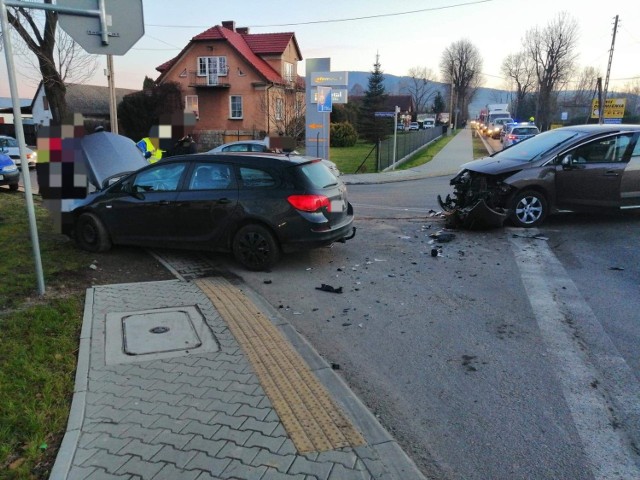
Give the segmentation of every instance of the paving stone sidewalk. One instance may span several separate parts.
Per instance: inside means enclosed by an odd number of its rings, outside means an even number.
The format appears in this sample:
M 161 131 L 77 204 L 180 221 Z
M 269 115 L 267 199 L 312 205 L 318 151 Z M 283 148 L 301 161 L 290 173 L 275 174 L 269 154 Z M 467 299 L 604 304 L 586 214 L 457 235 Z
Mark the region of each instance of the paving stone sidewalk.
M 54 480 L 97 479 L 261 479 L 335 480 L 340 479 L 422 479 L 422 475 L 397 444 L 327 365 L 289 325 L 278 325 L 293 344 L 305 351 L 301 354 L 364 436 L 365 446 L 304 454 L 298 453 L 242 350 L 226 324 L 205 294 L 194 283 L 180 279 L 170 281 L 102 286 L 89 289 L 87 294 L 74 398 L 67 432 L 50 478 Z M 125 363 L 105 364 L 105 318 L 114 312 L 138 312 L 177 306 L 196 306 L 218 342 L 219 350 Z

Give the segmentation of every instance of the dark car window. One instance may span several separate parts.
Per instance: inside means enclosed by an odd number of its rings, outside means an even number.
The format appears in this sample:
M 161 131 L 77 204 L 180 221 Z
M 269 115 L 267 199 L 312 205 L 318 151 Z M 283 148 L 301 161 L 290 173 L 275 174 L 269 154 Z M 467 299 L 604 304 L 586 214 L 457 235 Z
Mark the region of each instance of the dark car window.
M 188 185 L 188 190 L 218 190 L 231 188 L 233 182 L 232 171 L 230 165 L 209 163 L 202 163 L 195 166 Z
M 247 152 L 252 151 L 257 152 L 261 152 L 267 150 L 265 145 L 246 143 L 236 144 L 230 145 L 222 149 L 223 152 Z
M 141 172 L 134 177 L 132 181 L 132 190 L 138 192 L 161 191 L 173 191 L 177 190 L 181 176 L 187 164 L 182 163 L 170 163 L 168 164 L 159 164 L 153 168 L 148 169 Z
M 314 186 L 318 188 L 324 188 L 335 185 L 338 183 L 336 178 L 326 166 L 320 161 L 316 161 L 316 162 L 305 164 L 299 168 L 304 175 L 311 183 Z
M 631 134 L 622 134 L 588 143 L 577 148 L 569 153 L 571 156 L 571 162 L 579 164 L 582 163 L 610 163 L 623 161 L 624 155 L 630 143 L 632 136 Z
M 263 170 L 246 167 L 240 167 L 240 177 L 245 188 L 266 188 L 275 186 L 276 182 L 272 175 L 268 172 Z
M 508 148 L 493 155 L 493 158 L 502 158 L 525 162 L 529 162 L 541 157 L 547 153 L 555 149 L 560 147 L 570 141 L 586 135 L 585 133 L 577 131 L 560 130 L 551 130 L 537 135 L 529 139 L 525 142 L 519 142 Z
M 515 135 L 533 135 L 537 133 L 538 133 L 538 129 L 535 127 L 517 127 L 519 128 L 514 128 L 512 132 Z

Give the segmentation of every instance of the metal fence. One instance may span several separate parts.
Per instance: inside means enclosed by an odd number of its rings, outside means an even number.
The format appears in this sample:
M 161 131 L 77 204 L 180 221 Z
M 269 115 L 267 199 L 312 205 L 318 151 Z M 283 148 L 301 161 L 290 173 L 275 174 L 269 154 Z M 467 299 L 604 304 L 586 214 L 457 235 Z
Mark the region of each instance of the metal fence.
M 395 157 L 396 165 L 408 157 L 421 148 L 445 133 L 445 127 L 441 126 L 436 127 L 424 130 L 401 132 L 397 132 L 396 143 L 396 153 Z M 394 157 L 393 151 L 394 143 L 394 139 L 392 135 L 386 140 L 379 142 L 378 155 L 378 171 L 382 171 L 392 166 Z

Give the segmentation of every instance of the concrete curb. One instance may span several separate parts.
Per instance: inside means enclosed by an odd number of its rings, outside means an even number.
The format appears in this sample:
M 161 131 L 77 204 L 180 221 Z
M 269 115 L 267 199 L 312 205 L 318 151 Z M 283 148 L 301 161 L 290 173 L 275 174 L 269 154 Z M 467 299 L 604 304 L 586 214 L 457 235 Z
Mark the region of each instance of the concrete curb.
M 93 323 L 93 309 L 95 288 L 87 289 L 82 325 L 75 381 L 75 386 L 66 431 L 49 478 L 54 480 L 67 478 L 69 473 L 78 443 L 84 419 L 86 404 L 86 396 L 88 385 L 88 376 L 90 364 L 90 352 L 91 334 Z

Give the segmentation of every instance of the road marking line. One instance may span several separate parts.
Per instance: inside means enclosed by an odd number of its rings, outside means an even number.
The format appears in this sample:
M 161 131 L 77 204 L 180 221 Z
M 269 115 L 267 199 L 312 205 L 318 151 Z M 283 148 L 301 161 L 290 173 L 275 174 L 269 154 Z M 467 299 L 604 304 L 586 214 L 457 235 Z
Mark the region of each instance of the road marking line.
M 573 321 L 580 322 L 586 310 L 597 320 L 559 261 L 545 242 L 518 237 L 511 237 L 512 249 L 521 274 L 522 281 L 546 347 L 557 367 L 556 373 L 575 425 L 585 451 L 585 455 L 596 480 L 623 479 L 640 479 L 640 470 L 634 461 L 636 457 L 622 429 L 616 430 L 607 399 L 600 390 L 592 388 L 592 382 L 598 378 L 598 371 L 589 361 L 566 322 Z M 623 358 L 618 355 L 617 363 L 625 363 Z
M 303 359 L 270 321 L 266 318 L 243 292 L 222 278 L 196 279 L 195 284 L 207 295 L 227 324 L 250 361 L 262 386 L 299 453 L 328 451 L 344 447 L 357 447 L 365 444 L 364 439 L 332 399 L 327 391 L 311 371 Z

